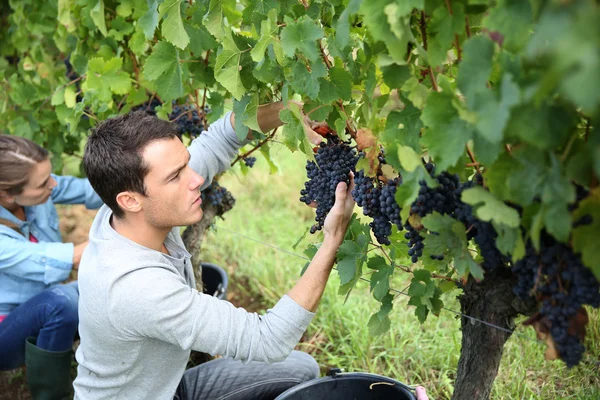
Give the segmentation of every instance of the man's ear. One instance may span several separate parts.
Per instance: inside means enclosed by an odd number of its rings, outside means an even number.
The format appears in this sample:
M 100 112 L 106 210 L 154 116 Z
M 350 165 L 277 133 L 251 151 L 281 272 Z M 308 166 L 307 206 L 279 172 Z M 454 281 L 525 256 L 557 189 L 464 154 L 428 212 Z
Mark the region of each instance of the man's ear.
M 126 191 L 125 192 L 121 192 L 117 195 L 116 199 L 118 204 L 123 211 L 132 212 L 140 212 L 142 208 L 140 199 L 138 198 L 142 195 L 136 192 Z

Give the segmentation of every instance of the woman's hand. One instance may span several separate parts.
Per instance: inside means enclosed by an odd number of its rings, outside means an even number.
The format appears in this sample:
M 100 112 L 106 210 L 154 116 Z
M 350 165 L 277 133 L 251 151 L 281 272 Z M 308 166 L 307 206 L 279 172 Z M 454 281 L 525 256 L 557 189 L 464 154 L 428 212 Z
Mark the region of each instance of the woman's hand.
M 86 241 L 74 246 L 73 263 L 73 268 L 74 270 L 78 270 L 78 269 L 82 254 L 87 245 L 88 245 L 89 241 Z
M 340 182 L 337 186 L 335 194 L 335 202 L 324 221 L 323 230 L 325 236 L 325 240 L 332 240 L 338 243 L 338 245 L 342 243 L 354 208 L 355 202 L 350 192 L 355 188 L 353 172 L 350 172 L 350 184 L 348 185 L 344 182 Z

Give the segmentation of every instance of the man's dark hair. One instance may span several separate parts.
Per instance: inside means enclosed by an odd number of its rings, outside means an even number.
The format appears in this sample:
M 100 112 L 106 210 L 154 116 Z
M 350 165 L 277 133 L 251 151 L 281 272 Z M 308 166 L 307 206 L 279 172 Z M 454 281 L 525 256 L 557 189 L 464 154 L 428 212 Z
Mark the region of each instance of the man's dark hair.
M 162 120 L 143 111 L 137 111 L 115 117 L 108 119 L 92 129 L 86 145 L 83 160 L 83 165 L 88 178 L 93 188 L 103 201 L 113 212 L 117 218 L 122 218 L 124 213 L 117 203 L 116 196 L 122 191 L 134 191 L 146 196 L 144 179 L 148 172 L 148 166 L 143 162 L 142 153 L 145 147 L 154 140 L 174 138 L 179 138 L 175 125 L 170 122 Z

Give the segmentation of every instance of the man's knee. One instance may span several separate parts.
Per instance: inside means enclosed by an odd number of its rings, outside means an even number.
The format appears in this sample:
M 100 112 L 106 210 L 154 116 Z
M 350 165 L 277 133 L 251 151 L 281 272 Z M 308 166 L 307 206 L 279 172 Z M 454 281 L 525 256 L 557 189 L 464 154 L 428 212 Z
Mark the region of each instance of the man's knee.
M 306 353 L 299 351 L 293 351 L 290 355 L 285 362 L 290 362 L 290 368 L 294 377 L 302 381 L 306 381 L 320 377 L 320 369 L 318 364 L 314 358 L 310 355 Z

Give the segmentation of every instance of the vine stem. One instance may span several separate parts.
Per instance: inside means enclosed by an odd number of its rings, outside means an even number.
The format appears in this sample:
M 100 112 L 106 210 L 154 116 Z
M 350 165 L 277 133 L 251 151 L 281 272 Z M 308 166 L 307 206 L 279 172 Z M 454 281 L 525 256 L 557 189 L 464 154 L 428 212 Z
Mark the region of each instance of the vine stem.
M 336 103 L 340 108 L 346 117 L 346 126 L 352 138 L 356 139 L 357 132 L 355 128 L 351 125 L 351 119 L 345 110 L 342 99 L 338 99 Z M 329 71 L 333 66 L 330 61 L 328 56 L 325 52 L 322 42 L 322 40 L 319 40 L 319 48 L 323 59 Z
M 457 51 L 457 60 L 460 61 L 462 60 L 462 53 L 459 40 L 458 34 L 455 33 L 455 40 Z M 453 18 L 453 12 L 451 7 L 450 0 L 445 0 L 445 3 L 449 13 Z
M 427 41 L 427 36 L 425 16 L 425 12 L 421 10 L 420 26 L 423 44 L 423 48 L 426 52 L 428 48 Z M 439 92 L 439 88 L 435 79 L 431 65 L 428 65 L 428 71 L 429 75 L 432 85 L 433 89 L 437 92 Z
M 475 156 L 473 152 L 470 148 L 468 144 L 466 145 L 465 145 L 467 153 L 468 153 L 470 160 L 471 158 L 472 164 L 468 166 L 473 166 L 476 172 L 479 172 L 479 168 L 480 164 L 476 161 Z
M 279 128 L 275 128 L 272 132 L 271 134 L 261 141 L 250 150 L 247 152 L 243 154 L 237 156 L 235 160 L 231 163 L 231 166 L 235 165 L 238 162 L 242 159 L 247 157 L 253 153 L 255 151 L 261 147 L 275 136 L 278 129 Z
M 206 103 L 207 87 L 206 85 L 205 85 L 203 93 L 202 106 L 201 106 L 203 118 L 203 123 L 205 131 L 208 127 L 207 118 L 206 120 L 206 115 L 204 112 Z M 211 51 L 212 50 L 208 49 L 204 60 L 205 67 L 207 67 L 208 66 L 209 58 Z
M 467 38 L 470 38 L 471 36 L 471 32 L 469 19 L 467 15 L 465 17 L 465 29 Z
M 307 4 L 306 0 L 301 0 L 302 5 L 304 6 L 305 10 L 309 8 L 308 4 Z

